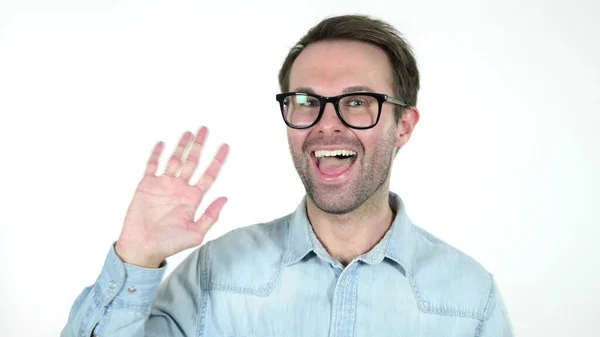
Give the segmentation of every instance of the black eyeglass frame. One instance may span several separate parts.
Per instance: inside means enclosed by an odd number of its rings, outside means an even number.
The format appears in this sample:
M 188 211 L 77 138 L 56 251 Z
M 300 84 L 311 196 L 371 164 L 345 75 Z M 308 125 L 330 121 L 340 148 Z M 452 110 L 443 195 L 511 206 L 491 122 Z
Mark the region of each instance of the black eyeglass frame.
M 384 102 L 389 102 L 406 108 L 409 105 L 398 99 L 385 94 L 369 92 L 355 92 L 329 97 L 303 92 L 286 92 L 284 93 L 280 93 L 276 95 L 276 99 L 279 103 L 282 117 L 287 126 L 294 129 L 307 129 L 312 127 L 318 123 L 322 117 L 327 103 L 332 103 L 339 119 L 347 127 L 355 129 L 363 130 L 372 128 L 377 125 L 381 115 L 382 106 Z M 345 97 L 351 96 L 355 96 L 357 95 L 373 97 L 377 99 L 379 106 L 376 121 L 370 126 L 362 127 L 352 126 L 345 121 L 339 109 L 339 101 Z M 319 99 L 320 105 L 320 109 L 317 117 L 312 124 L 305 126 L 296 126 L 289 123 L 285 117 L 284 106 L 284 102 L 285 98 L 299 94 L 312 97 Z

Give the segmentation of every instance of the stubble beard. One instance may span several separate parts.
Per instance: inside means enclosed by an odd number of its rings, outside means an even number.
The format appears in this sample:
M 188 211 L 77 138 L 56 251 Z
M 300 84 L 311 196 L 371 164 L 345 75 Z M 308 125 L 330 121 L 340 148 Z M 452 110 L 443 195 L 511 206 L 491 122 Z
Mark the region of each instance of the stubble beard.
M 373 153 L 366 158 L 363 150 L 363 155 L 352 165 L 359 165 L 351 169 L 359 169 L 359 174 L 350 185 L 342 187 L 331 187 L 321 186 L 311 177 L 312 166 L 311 159 L 305 150 L 304 145 L 300 154 L 290 147 L 290 150 L 295 167 L 304 186 L 308 196 L 320 210 L 327 213 L 339 215 L 349 213 L 357 209 L 370 199 L 376 192 L 382 188 L 388 179 L 392 162 L 394 151 L 394 140 L 393 131 L 392 134 L 382 138 L 375 144 Z

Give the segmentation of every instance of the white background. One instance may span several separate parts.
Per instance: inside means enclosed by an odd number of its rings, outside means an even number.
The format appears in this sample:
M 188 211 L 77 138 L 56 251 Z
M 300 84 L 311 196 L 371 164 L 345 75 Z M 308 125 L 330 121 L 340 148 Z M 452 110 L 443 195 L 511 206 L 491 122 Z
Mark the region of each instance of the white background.
M 212 156 L 223 141 L 231 145 L 231 154 L 208 200 L 224 194 L 230 199 L 208 239 L 213 239 L 234 228 L 270 220 L 293 211 L 304 193 L 289 156 L 284 126 L 275 99 L 278 70 L 289 48 L 312 26 L 328 15 L 362 12 L 388 21 L 397 27 L 414 47 L 423 79 L 418 103 L 422 118 L 408 144 L 399 154 L 393 168 L 392 189 L 402 196 L 413 221 L 478 260 L 497 277 L 518 336 L 598 336 L 600 256 L 596 244 L 600 235 L 599 194 L 600 116 L 600 46 L 599 2 L 590 1 L 304 1 L 300 2 L 162 1 L 5 1 L 0 1 L 0 336 L 58 336 L 65 323 L 72 303 L 81 290 L 95 281 L 111 243 L 117 239 L 126 210 L 154 142 L 164 140 L 169 154 L 182 132 L 206 125 L 211 129 L 204 158 Z M 190 251 L 171 257 L 169 271 Z

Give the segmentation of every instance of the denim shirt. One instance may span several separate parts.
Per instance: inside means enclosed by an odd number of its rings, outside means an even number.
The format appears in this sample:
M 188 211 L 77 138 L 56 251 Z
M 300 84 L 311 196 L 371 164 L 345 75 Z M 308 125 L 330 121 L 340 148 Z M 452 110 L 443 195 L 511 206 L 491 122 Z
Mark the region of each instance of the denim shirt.
M 219 336 L 228 337 L 315 336 L 347 337 L 356 336 L 439 336 L 490 337 L 513 336 L 512 327 L 497 285 L 492 275 L 473 259 L 413 224 L 408 217 L 401 198 L 390 191 L 390 204 L 396 215 L 392 226 L 373 249 L 355 259 L 345 267 L 331 257 L 315 235 L 307 218 L 305 197 L 294 213 L 271 222 L 236 229 L 196 249 L 161 283 L 166 268 L 146 269 L 122 263 L 111 246 L 102 270 L 94 285 L 85 289 L 75 301 L 63 332 L 62 337 L 105 336 Z

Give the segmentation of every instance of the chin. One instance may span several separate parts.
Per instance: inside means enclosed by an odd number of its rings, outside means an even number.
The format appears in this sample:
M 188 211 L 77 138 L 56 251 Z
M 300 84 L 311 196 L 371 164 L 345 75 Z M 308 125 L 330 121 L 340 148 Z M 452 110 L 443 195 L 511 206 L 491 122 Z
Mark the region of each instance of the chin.
M 323 192 L 307 189 L 307 193 L 317 208 L 326 213 L 339 215 L 350 213 L 362 205 L 365 201 L 358 200 L 358 194 L 347 191 L 341 192 L 336 192 L 331 189 L 327 192 Z

